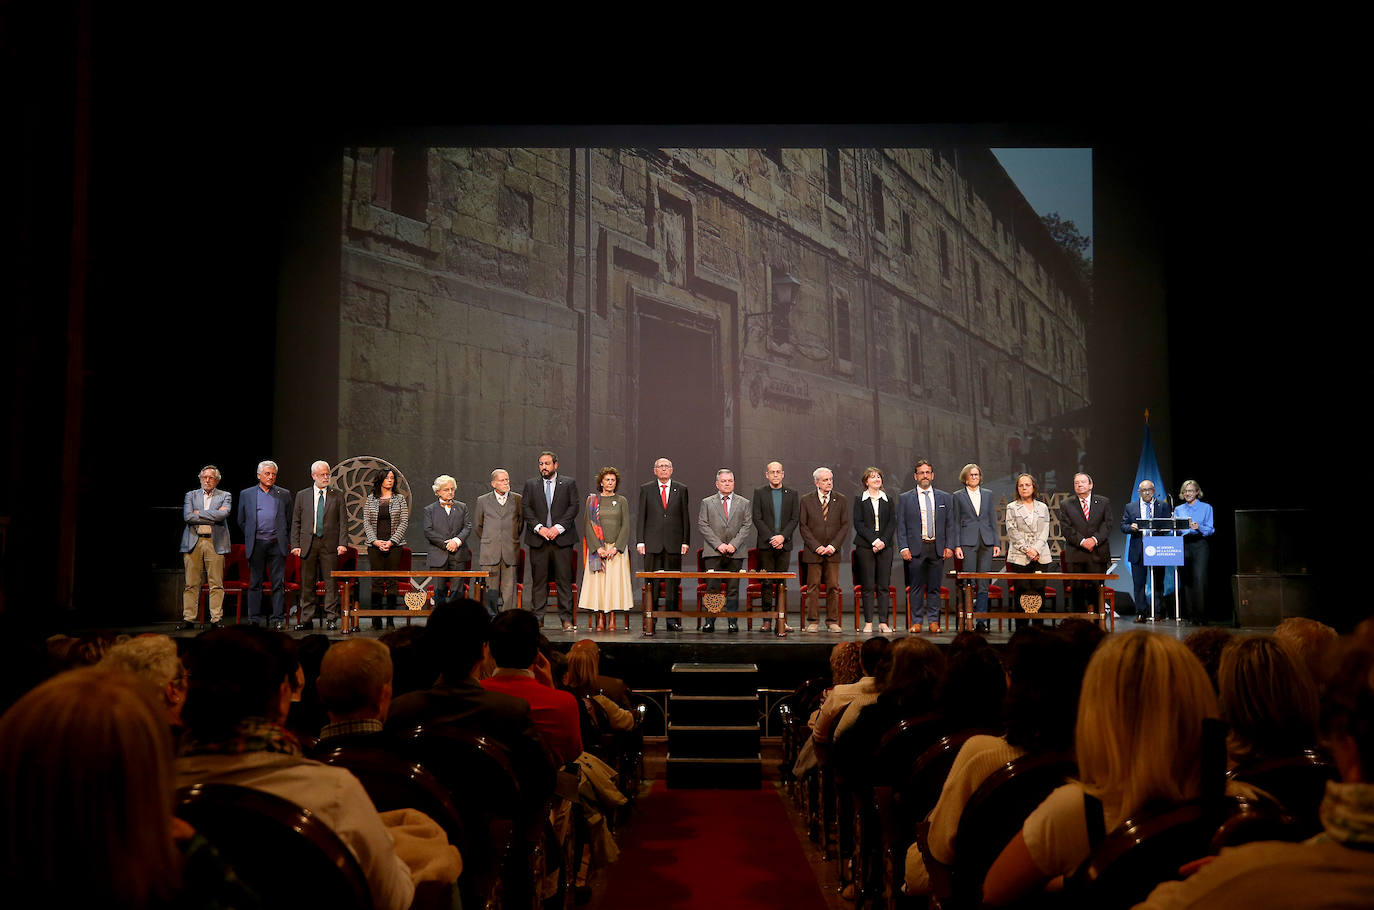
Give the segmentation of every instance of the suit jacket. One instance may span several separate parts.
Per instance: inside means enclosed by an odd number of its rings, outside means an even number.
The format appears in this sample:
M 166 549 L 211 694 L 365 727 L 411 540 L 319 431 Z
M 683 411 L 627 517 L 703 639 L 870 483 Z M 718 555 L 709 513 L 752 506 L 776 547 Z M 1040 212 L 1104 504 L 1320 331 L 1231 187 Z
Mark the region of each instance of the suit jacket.
M 898 528 L 897 549 L 909 549 L 915 558 L 922 552 L 922 526 L 919 487 L 901 493 L 898 503 Z M 942 554 L 945 549 L 953 549 L 953 500 L 951 494 L 932 487 L 930 492 L 933 499 L 932 522 L 937 554 Z
M 302 558 L 309 557 L 314 539 L 315 510 L 314 505 L 314 485 L 298 492 L 295 498 L 290 549 L 300 548 Z M 337 552 L 335 547 L 348 545 L 346 523 L 343 519 L 343 494 L 336 488 L 331 486 L 326 488 L 324 521 L 323 526 L 323 543 L 331 554 Z
M 799 526 L 803 540 L 802 563 L 820 563 L 824 558 L 814 553 L 817 548 L 823 546 L 835 546 L 835 553 L 826 559 L 837 559 L 841 556 L 844 543 L 851 525 L 851 510 L 847 499 L 843 494 L 832 491 L 827 519 L 822 520 L 822 510 L 818 492 L 812 491 L 800 497 L 800 509 Z
M 646 554 L 667 552 L 678 553 L 682 545 L 690 542 L 689 492 L 686 486 L 670 479 L 667 508 L 663 507 L 658 480 L 640 486 L 637 508 L 636 541 L 644 545 Z
M 475 532 L 480 541 L 479 566 L 493 566 L 503 562 L 510 566 L 516 565 L 524 519 L 521 494 L 509 492 L 504 508 L 498 503 L 495 490 L 479 496 L 475 502 Z
M 1078 495 L 1074 494 L 1064 499 L 1060 506 L 1061 529 L 1067 545 L 1080 550 L 1083 539 L 1094 537 L 1097 543 L 1091 554 L 1105 563 L 1110 557 L 1109 540 L 1113 527 L 1113 521 L 1110 503 L 1107 498 L 1090 493 L 1089 514 L 1085 520 Z
M 698 516 L 698 526 L 703 538 L 703 556 L 723 556 L 717 548 L 723 543 L 733 545 L 736 551 L 731 557 L 743 559 L 747 556 L 745 545 L 753 526 L 749 499 L 732 494 L 728 519 L 725 515 L 721 495 L 717 494 L 701 500 Z
M 981 512 L 976 515 L 966 487 L 962 487 L 951 496 L 954 504 L 952 524 L 954 547 L 1000 546 L 1000 537 L 996 522 L 996 500 L 989 489 L 980 486 L 980 500 Z
M 886 547 L 893 547 L 896 535 L 896 509 L 891 495 L 879 500 L 878 519 L 878 528 L 875 532 L 872 502 L 864 499 L 862 494 L 855 498 L 853 509 L 854 546 L 871 550 L 875 540 L 882 539 Z
M 445 545 L 447 541 L 455 537 L 460 538 L 461 544 L 455 554 L 461 559 L 470 559 L 469 539 L 472 528 L 472 519 L 466 504 L 455 499 L 452 503 L 450 512 L 446 514 L 442 504 L 437 500 L 424 508 L 424 535 L 430 545 L 426 557 L 426 565 L 430 568 L 439 568 L 446 564 L 449 554 Z
M 768 542 L 770 537 L 781 534 L 785 539 L 782 550 L 790 551 L 799 519 L 799 496 L 797 491 L 784 485 L 782 489 L 781 515 L 774 515 L 772 487 L 767 484 L 755 489 L 751 500 L 752 509 L 751 516 L 757 536 L 757 547 L 761 549 L 772 549 Z
M 576 482 L 568 476 L 556 474 L 551 513 L 551 521 L 545 513 L 546 505 L 543 477 L 534 477 L 526 481 L 521 495 L 525 528 L 525 544 L 534 549 L 550 543 L 536 532 L 536 526 L 552 526 L 561 525 L 565 530 L 551 542 L 558 547 L 571 547 L 576 543 L 578 535 L 576 521 L 580 504 Z
M 258 495 L 269 495 L 276 505 L 277 515 L 278 540 L 285 546 L 291 536 L 291 521 L 292 499 L 289 491 L 279 486 L 273 486 L 268 494 L 263 494 L 260 485 L 256 484 L 240 493 L 237 511 L 237 520 L 244 533 L 245 556 L 250 558 L 255 548 Z
M 231 548 L 230 535 L 227 522 L 231 509 L 233 497 L 228 491 L 217 489 L 211 493 L 211 508 L 209 512 L 204 511 L 203 489 L 198 488 L 187 493 L 184 501 L 183 512 L 185 523 L 180 552 L 187 553 L 194 547 L 198 539 L 197 526 L 204 524 L 211 525 L 211 541 L 216 553 L 222 555 L 228 554 Z M 192 512 L 200 509 L 200 515 L 193 517 Z
M 1130 525 L 1140 520 L 1142 511 L 1140 499 L 1136 499 L 1128 503 L 1124 508 L 1121 523 L 1121 531 L 1128 536 L 1128 562 L 1135 564 L 1143 564 L 1143 531 L 1130 531 Z M 1172 514 L 1172 510 L 1168 502 L 1157 499 L 1153 500 L 1153 519 L 1169 518 Z

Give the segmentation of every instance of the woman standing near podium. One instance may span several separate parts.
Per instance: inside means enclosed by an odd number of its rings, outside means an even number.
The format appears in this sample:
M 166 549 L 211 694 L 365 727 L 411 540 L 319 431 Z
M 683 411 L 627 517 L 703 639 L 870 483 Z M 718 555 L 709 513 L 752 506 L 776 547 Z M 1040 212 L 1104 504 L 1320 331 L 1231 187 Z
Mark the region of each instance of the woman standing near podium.
M 1174 518 L 1188 518 L 1189 526 L 1183 533 L 1185 560 L 1181 573 L 1183 599 L 1180 617 L 1192 623 L 1201 625 L 1206 623 L 1205 595 L 1207 584 L 1210 538 L 1215 532 L 1212 506 L 1201 501 L 1204 494 L 1197 481 L 1189 479 L 1182 483 L 1179 496 L 1184 500 L 1174 511 Z
M 1048 538 L 1050 518 L 1047 504 L 1037 498 L 1038 484 L 1030 473 L 1021 473 L 1016 480 L 1016 499 L 1008 504 L 1005 511 L 1005 519 L 1007 538 L 1007 561 L 1009 571 L 1032 573 L 1044 572 L 1052 561 Z M 1043 602 L 1044 583 L 1040 581 L 1015 581 L 1010 585 L 1019 596 L 1014 601 L 1028 613 L 1038 612 Z

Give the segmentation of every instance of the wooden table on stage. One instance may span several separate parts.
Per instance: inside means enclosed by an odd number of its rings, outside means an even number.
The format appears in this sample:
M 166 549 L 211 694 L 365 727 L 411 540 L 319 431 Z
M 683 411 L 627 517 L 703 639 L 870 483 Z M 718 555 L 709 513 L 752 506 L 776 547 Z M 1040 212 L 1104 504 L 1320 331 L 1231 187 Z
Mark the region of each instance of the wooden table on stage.
M 1104 583 L 1119 577 L 1115 574 L 1081 573 L 1015 573 L 1011 572 L 991 573 L 960 572 L 952 573 L 963 588 L 962 602 L 964 608 L 958 612 L 956 627 L 961 631 L 972 626 L 973 622 L 988 619 L 1059 619 L 1082 618 L 1098 622 L 1106 631 L 1110 622 L 1110 631 L 1114 631 L 1115 613 L 1106 609 Z M 1018 580 L 1038 580 L 1046 582 L 1065 581 L 1096 582 L 1098 611 L 1094 612 L 1044 612 L 1032 614 L 1021 610 L 991 612 L 974 614 L 973 609 L 976 590 L 976 581 L 981 579 L 1013 581 Z M 1006 596 L 1010 596 L 1009 586 Z
M 642 604 L 644 616 L 644 636 L 653 636 L 653 620 L 658 617 L 679 618 L 686 616 L 717 618 L 750 619 L 755 617 L 775 622 L 775 635 L 780 638 L 786 637 L 787 580 L 796 578 L 796 573 L 790 572 L 655 571 L 635 573 L 635 577 L 644 580 L 642 588 Z M 745 588 L 745 610 L 732 613 L 725 612 L 717 613 L 701 610 L 653 611 L 657 600 L 654 590 L 656 581 L 672 579 L 728 580 L 735 579 L 742 580 Z M 747 587 L 750 581 L 779 582 L 774 612 L 752 611 L 748 609 Z
M 485 570 L 465 570 L 461 571 L 431 570 L 423 573 L 394 571 L 335 570 L 332 574 L 334 578 L 397 578 L 408 582 L 419 591 L 423 587 L 415 583 L 415 578 L 474 578 L 474 598 L 480 602 L 484 601 L 485 583 L 489 573 Z M 360 617 L 427 617 L 432 613 L 432 609 L 410 610 L 386 610 L 350 608 L 350 585 L 344 585 L 341 596 L 341 610 L 344 620 L 343 634 L 348 634 L 358 631 L 358 621 Z

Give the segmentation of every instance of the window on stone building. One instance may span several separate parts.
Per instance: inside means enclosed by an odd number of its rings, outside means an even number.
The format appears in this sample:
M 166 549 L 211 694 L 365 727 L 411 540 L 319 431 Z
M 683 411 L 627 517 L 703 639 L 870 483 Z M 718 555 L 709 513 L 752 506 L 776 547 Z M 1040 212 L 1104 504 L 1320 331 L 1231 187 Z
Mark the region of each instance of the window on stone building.
M 874 220 L 874 228 L 880 233 L 886 234 L 887 230 L 883 192 L 883 183 L 879 174 L 871 174 L 871 181 L 872 201 Z
M 827 195 L 838 201 L 842 201 L 842 188 L 840 162 L 840 152 L 838 148 L 827 148 L 825 152 L 826 186 Z
M 1026 421 L 1028 424 L 1032 424 L 1036 421 L 1033 403 L 1033 395 L 1028 383 L 1025 389 L 1025 399 Z
M 993 406 L 993 388 L 990 378 L 990 372 L 986 365 L 980 366 L 981 400 L 982 407 L 985 413 L 990 413 Z
M 793 304 L 779 302 L 775 296 L 771 309 L 770 324 L 770 335 L 772 343 L 780 346 L 790 344 L 792 340 L 790 328 L 790 314 Z
M 427 221 L 428 181 L 428 149 L 413 147 L 379 148 L 374 159 L 373 182 L 373 200 L 378 206 L 418 221 Z
M 971 264 L 972 268 L 972 273 L 974 297 L 975 301 L 981 302 L 983 298 L 980 265 L 978 261 L 974 259 Z
M 912 230 L 911 217 L 909 212 L 903 210 L 901 213 L 901 246 L 903 251 L 907 253 L 912 253 Z
M 761 150 L 763 155 L 773 161 L 780 169 L 783 167 L 782 154 L 782 150 L 780 147 L 774 148 L 769 147 Z
M 941 276 L 947 279 L 951 277 L 951 271 L 948 239 L 946 231 L 941 227 L 938 231 L 938 242 L 940 269 Z
M 841 296 L 837 296 L 835 311 L 835 348 L 837 357 L 842 360 L 852 360 L 852 342 L 849 301 Z
M 996 315 L 999 320 L 1003 316 L 1002 295 L 1000 288 L 994 288 Z
M 1016 307 L 1018 317 L 1016 321 L 1023 339 L 1028 332 L 1028 327 L 1025 300 L 1018 300 Z
M 922 366 L 920 340 L 919 332 L 915 330 L 908 330 L 908 381 L 914 385 L 922 385 Z
M 1046 323 L 1043 315 L 1038 315 L 1038 344 L 1041 349 L 1045 349 L 1047 340 Z
M 947 380 L 948 386 L 951 396 L 956 396 L 958 392 L 957 377 L 957 366 L 955 353 L 953 347 L 947 347 L 946 351 L 947 369 Z

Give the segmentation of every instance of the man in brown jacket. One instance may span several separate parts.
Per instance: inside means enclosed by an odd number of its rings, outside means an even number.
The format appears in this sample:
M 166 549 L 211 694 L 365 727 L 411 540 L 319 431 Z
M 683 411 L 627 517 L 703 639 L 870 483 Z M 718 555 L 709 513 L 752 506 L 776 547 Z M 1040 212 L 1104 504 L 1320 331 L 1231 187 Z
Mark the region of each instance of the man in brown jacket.
M 818 588 L 820 583 L 824 583 L 827 591 L 826 616 L 828 631 L 840 633 L 839 574 L 842 548 L 851 526 L 850 509 L 846 497 L 833 491 L 833 473 L 828 467 L 819 467 L 812 473 L 817 491 L 801 496 L 799 525 L 803 542 L 801 561 L 806 567 L 805 632 L 819 632 Z

